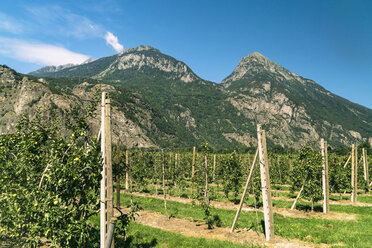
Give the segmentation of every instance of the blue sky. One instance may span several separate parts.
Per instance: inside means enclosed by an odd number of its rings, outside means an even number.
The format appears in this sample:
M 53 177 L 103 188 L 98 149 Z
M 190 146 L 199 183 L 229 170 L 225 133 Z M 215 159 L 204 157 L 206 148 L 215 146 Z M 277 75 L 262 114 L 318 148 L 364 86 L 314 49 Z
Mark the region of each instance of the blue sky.
M 197 74 L 203 78 L 218 83 L 232 72 L 242 57 L 257 51 L 286 68 L 304 77 L 312 79 L 332 92 L 359 104 L 372 108 L 372 1 L 344 1 L 340 0 L 308 1 L 300 0 L 214 1 L 190 0 L 186 1 L 144 0 L 129 1 L 119 0 L 85 1 L 80 0 L 48 1 L 35 0 L 35 1 L 2 0 L 0 11 L 0 64 L 5 64 L 24 74 L 37 69 L 45 65 L 79 63 L 90 57 L 95 59 L 117 53 L 123 49 L 142 45 L 150 45 L 165 53 L 185 62 Z

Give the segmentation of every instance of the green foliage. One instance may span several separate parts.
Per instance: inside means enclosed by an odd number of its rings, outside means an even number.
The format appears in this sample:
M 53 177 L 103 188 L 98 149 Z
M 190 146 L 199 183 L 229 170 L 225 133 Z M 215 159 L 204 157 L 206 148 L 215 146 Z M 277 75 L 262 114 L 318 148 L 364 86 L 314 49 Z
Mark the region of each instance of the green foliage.
M 0 201 L 0 237 L 5 237 L 22 242 L 27 246 L 38 247 L 42 238 L 53 245 L 65 247 L 95 247 L 99 238 L 90 217 L 96 214 L 99 207 L 99 190 L 101 175 L 101 167 L 100 148 L 94 137 L 89 134 L 90 130 L 86 119 L 93 114 L 94 108 L 92 106 L 84 110 L 73 109 L 66 117 L 65 122 L 70 134 L 67 138 L 60 135 L 61 123 L 51 123 L 38 114 L 32 120 L 22 117 L 18 124 L 16 134 L 0 137 L 0 190 L 1 194 Z
M 233 152 L 233 153 L 221 156 L 220 166 L 218 168 L 217 173 L 217 177 L 221 182 L 223 186 L 223 190 L 227 198 L 228 198 L 229 192 L 233 191 L 234 195 L 235 200 L 236 199 L 238 195 L 242 185 L 242 175 L 243 177 L 241 165 L 238 156 L 236 152 Z
M 344 165 L 348 158 L 348 156 L 338 156 L 331 154 L 330 154 L 328 159 L 329 167 L 329 182 L 330 192 L 334 193 L 338 192 L 340 193 L 348 188 L 351 189 L 351 180 L 350 182 L 351 174 L 350 165 L 344 169 Z
M 294 166 L 293 170 L 291 174 L 292 181 L 291 190 L 293 191 L 300 188 L 304 183 L 304 189 L 302 193 L 304 197 L 308 197 L 313 203 L 321 199 L 322 195 L 322 157 L 320 152 L 316 152 L 312 150 L 309 146 L 304 146 L 296 155 L 296 162 Z

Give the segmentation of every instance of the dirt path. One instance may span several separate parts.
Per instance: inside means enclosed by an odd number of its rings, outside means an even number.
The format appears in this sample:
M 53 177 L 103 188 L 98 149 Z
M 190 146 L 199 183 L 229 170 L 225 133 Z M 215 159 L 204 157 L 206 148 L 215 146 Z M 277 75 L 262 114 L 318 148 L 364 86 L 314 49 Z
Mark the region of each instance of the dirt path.
M 185 219 L 173 218 L 169 220 L 163 215 L 146 211 L 140 211 L 136 221 L 141 224 L 177 233 L 190 237 L 195 237 L 202 238 L 223 240 L 247 245 L 252 244 L 261 245 L 265 245 L 269 247 L 293 248 L 320 247 L 329 247 L 332 245 L 320 244 L 322 245 L 317 245 L 295 239 L 285 239 L 279 236 L 275 236 L 274 240 L 268 241 L 265 240 L 265 236 L 261 233 L 246 229 L 242 229 L 238 230 L 233 233 L 230 233 L 230 229 L 226 227 L 216 227 L 213 229 L 208 229 L 206 224 L 202 223 L 194 222 Z
M 340 220 L 352 220 L 357 221 L 357 215 L 353 214 L 341 213 L 333 212 L 326 214 L 319 212 L 306 212 L 298 210 L 292 210 L 284 208 L 280 208 L 274 207 L 274 212 L 283 215 L 284 217 L 301 218 L 317 218 L 321 219 Z M 223 202 L 211 201 L 211 205 L 215 207 L 215 208 L 232 210 L 236 211 L 238 206 L 230 202 Z M 171 196 L 167 196 L 168 201 L 169 200 L 187 204 L 192 204 L 192 199 Z M 163 199 L 163 195 L 153 195 L 146 193 L 133 193 L 133 195 L 145 197 L 157 198 L 158 199 Z M 245 211 L 255 211 L 257 209 L 251 208 L 244 204 L 242 210 Z M 258 211 L 263 211 L 262 209 L 258 209 Z

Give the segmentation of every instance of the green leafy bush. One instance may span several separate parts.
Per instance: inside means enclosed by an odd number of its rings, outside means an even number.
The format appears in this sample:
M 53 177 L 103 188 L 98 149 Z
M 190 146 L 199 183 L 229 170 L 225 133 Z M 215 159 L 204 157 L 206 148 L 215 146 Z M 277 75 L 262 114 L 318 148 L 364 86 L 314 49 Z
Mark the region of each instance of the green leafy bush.
M 62 127 L 61 122 L 51 122 L 44 120 L 40 113 L 32 120 L 22 117 L 18 124 L 16 134 L 0 137 L 0 238 L 10 239 L 29 247 L 37 247 L 42 243 L 48 243 L 53 246 L 66 247 L 94 247 L 99 244 L 99 234 L 90 219 L 99 209 L 99 191 L 101 176 L 101 168 L 100 147 L 95 138 L 89 134 L 90 131 L 87 118 L 93 115 L 94 105 L 84 110 L 76 109 L 65 115 L 64 122 L 66 126 Z M 68 137 L 60 136 L 60 129 L 67 128 Z

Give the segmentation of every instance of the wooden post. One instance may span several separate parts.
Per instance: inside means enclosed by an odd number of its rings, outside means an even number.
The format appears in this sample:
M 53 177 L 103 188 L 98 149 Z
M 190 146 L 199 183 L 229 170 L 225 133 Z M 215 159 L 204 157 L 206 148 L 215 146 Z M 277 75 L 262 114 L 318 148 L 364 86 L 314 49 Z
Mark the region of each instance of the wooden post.
M 328 168 L 327 149 L 327 141 L 326 143 L 322 137 L 320 144 L 321 148 L 322 160 L 322 176 L 323 196 L 323 213 L 329 213 L 329 189 L 328 172 Z
M 364 174 L 365 179 L 366 183 L 366 192 L 369 192 L 369 174 L 368 167 L 367 152 L 364 147 L 362 151 L 363 158 Z
M 110 99 L 106 99 L 105 102 L 105 137 L 105 155 L 106 159 L 105 161 L 107 168 L 107 220 L 111 220 L 113 216 L 113 185 L 112 164 L 112 146 L 111 125 L 111 112 Z M 109 223 L 107 223 L 106 226 L 106 230 L 108 230 L 108 227 Z M 111 246 L 112 248 L 114 247 L 114 243 L 112 241 Z
M 277 161 L 278 171 L 279 173 L 280 183 L 283 184 L 282 177 L 282 175 L 280 163 L 280 156 L 278 153 Z
M 127 148 L 126 151 L 126 174 L 125 189 L 128 190 L 129 188 L 129 152 Z
M 209 201 L 208 194 L 208 170 L 207 155 L 205 155 L 205 185 L 204 200 L 207 205 Z
M 154 165 L 154 170 L 155 184 L 155 192 L 157 196 L 158 194 L 158 186 L 157 181 L 158 183 L 157 176 L 157 171 L 156 164 L 157 160 L 155 158 Z
M 351 177 L 351 185 L 352 189 L 351 196 L 351 201 L 354 203 L 356 199 L 355 195 L 356 191 L 354 182 L 355 176 L 355 145 L 353 144 L 352 143 L 351 160 L 351 164 L 352 162 L 351 169 L 352 170 Z
M 173 175 L 169 173 L 171 173 L 172 161 L 172 152 L 170 152 L 169 157 L 170 155 L 169 160 L 169 166 L 168 167 L 169 175 Z
M 350 160 L 352 156 L 353 155 L 350 155 L 347 160 L 346 163 L 345 163 L 343 168 L 347 168 L 346 167 Z
M 193 180 L 195 171 L 195 158 L 196 152 L 196 148 L 194 145 L 193 150 L 192 166 L 192 172 L 191 176 L 192 184 L 191 189 L 191 193 L 190 197 L 193 198 L 193 192 L 194 184 Z
M 116 177 L 116 207 L 120 209 L 120 178 L 119 174 Z M 116 159 L 117 172 L 119 173 L 120 164 L 120 141 L 118 137 L 117 142 Z
M 105 159 L 106 161 L 105 152 L 105 146 L 106 148 L 105 141 L 105 105 L 106 93 L 102 91 L 101 110 L 101 145 L 102 165 L 102 169 L 101 174 L 102 176 L 100 188 L 100 247 L 103 248 L 105 247 L 106 233 L 107 233 L 106 226 L 107 222 L 106 213 L 106 166 Z
M 305 179 L 304 182 L 295 200 L 292 206 L 291 205 L 291 210 L 293 210 L 295 208 L 296 204 L 300 197 L 305 185 L 306 181 Z
M 354 175 L 354 184 L 355 194 L 354 198 L 355 196 L 355 201 L 353 202 L 357 202 L 357 195 L 358 189 L 357 185 L 358 179 L 357 181 L 358 171 L 358 159 L 357 150 L 357 146 L 355 146 L 354 153 L 355 151 L 355 155 L 354 157 L 355 161 L 354 166 L 355 164 Z
M 166 214 L 168 221 L 169 219 L 167 208 L 166 192 L 165 185 L 165 165 L 164 167 L 165 160 L 164 156 L 164 152 L 162 149 L 162 176 L 163 188 L 164 204 Z
M 215 176 L 216 162 L 216 154 L 214 154 L 213 159 L 213 182 L 215 182 Z
M 235 216 L 232 227 L 231 228 L 230 232 L 233 232 L 235 228 L 237 222 L 243 205 L 248 188 L 249 184 L 250 181 L 253 175 L 253 173 L 257 158 L 258 154 L 258 150 L 257 148 L 256 153 L 253 162 L 250 169 L 248 177 L 246 183 L 241 200 Z
M 274 230 L 273 209 L 272 205 L 271 192 L 270 181 L 268 164 L 266 144 L 266 138 L 265 131 L 261 131 L 261 126 L 259 123 L 257 126 L 257 131 L 258 145 L 260 162 L 261 184 L 262 188 L 263 206 L 264 211 L 265 229 L 265 236 L 267 241 L 271 240 L 274 236 Z

